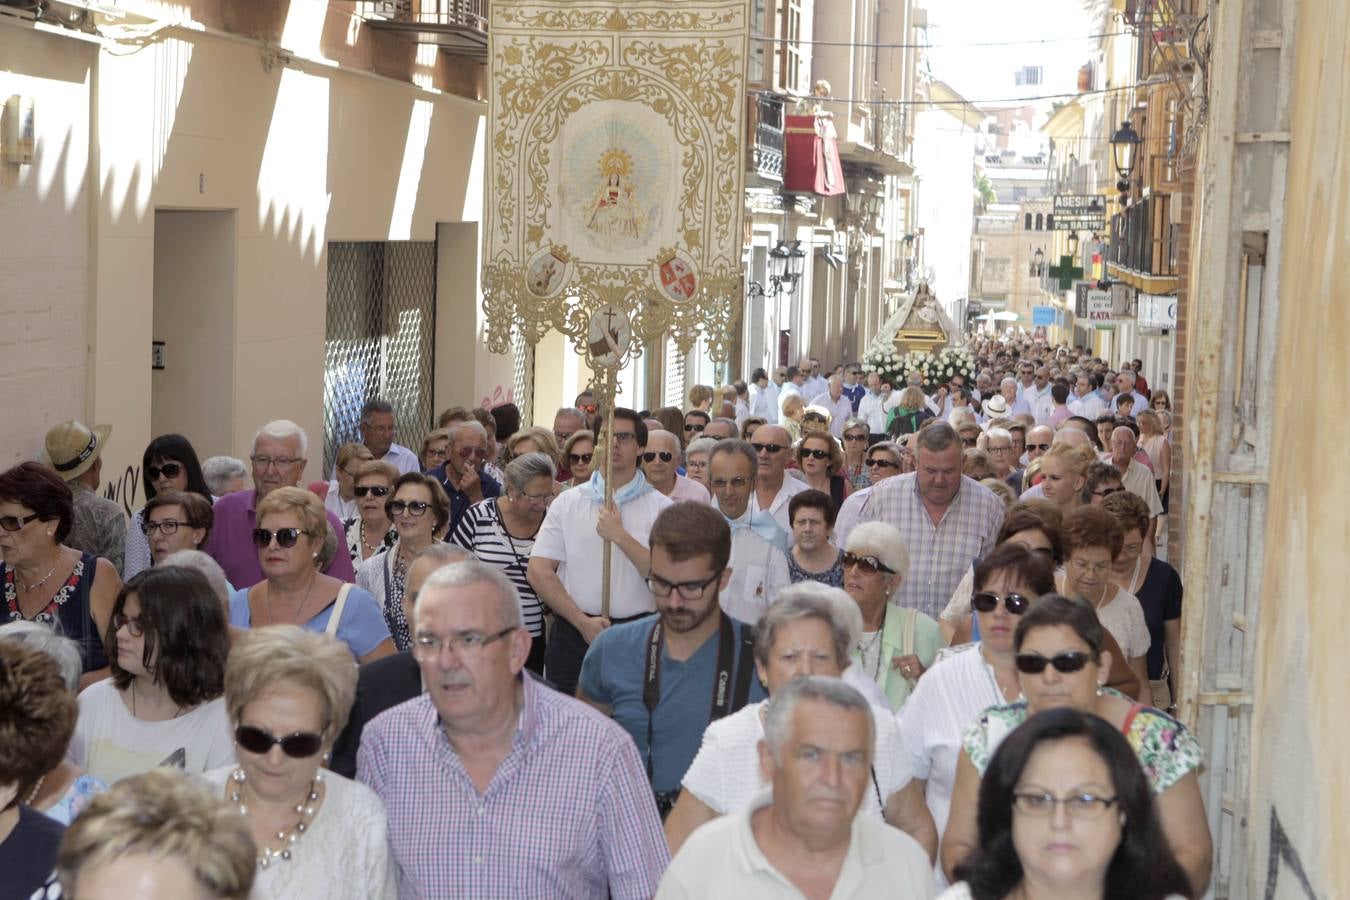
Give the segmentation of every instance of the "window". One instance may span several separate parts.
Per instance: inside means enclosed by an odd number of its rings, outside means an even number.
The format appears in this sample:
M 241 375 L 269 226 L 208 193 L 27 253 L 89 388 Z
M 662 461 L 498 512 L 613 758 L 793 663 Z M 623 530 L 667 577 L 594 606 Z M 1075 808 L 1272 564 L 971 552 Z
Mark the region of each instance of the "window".
M 747 80 L 753 83 L 763 84 L 767 81 L 766 70 L 766 56 L 771 46 L 766 29 L 767 23 L 766 0 L 754 0 L 751 30 L 753 36 L 765 35 L 766 39 L 758 40 L 752 37 L 748 67 Z
M 1029 212 L 1025 214 L 1024 221 L 1024 230 L 1032 230 L 1033 226 L 1033 215 Z
M 1035 230 L 1039 231 L 1043 230 L 1044 222 L 1044 215 L 1038 212 L 1035 216 Z
M 808 89 L 810 59 L 802 44 L 803 17 L 802 0 L 786 0 L 783 7 L 781 31 L 782 45 L 780 61 L 781 73 L 781 87 L 785 90 L 798 93 L 806 93 Z
M 1043 67 L 1039 66 L 1025 66 L 1019 71 L 1015 73 L 1015 85 L 1020 86 L 1031 86 L 1043 84 Z
M 1053 214 L 1047 214 L 1045 220 L 1045 229 L 1048 231 L 1054 231 L 1054 218 Z

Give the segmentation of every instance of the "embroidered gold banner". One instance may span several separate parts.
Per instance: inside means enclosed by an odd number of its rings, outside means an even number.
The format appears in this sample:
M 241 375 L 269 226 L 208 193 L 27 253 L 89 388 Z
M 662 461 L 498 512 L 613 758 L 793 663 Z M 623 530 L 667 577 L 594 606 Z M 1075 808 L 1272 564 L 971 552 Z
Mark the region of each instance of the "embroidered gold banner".
M 489 27 L 490 102 L 482 283 L 488 349 L 506 353 L 514 327 L 532 344 L 554 327 L 601 366 L 620 366 L 628 353 L 668 331 L 684 351 L 703 333 L 713 360 L 727 358 L 742 294 L 742 232 L 748 0 L 492 0 Z

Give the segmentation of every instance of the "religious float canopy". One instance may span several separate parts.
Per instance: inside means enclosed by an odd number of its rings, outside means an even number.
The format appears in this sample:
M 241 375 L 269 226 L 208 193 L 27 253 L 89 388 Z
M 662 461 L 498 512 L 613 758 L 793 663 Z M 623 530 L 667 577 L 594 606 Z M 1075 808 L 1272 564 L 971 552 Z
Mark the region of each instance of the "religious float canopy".
M 489 30 L 491 75 L 483 271 L 485 338 L 490 351 L 507 353 L 514 329 L 532 344 L 553 327 L 570 338 L 597 370 L 615 370 L 644 343 L 669 332 L 678 347 L 686 352 L 702 332 L 713 360 L 727 359 L 741 292 L 744 102 L 750 0 L 493 0 Z

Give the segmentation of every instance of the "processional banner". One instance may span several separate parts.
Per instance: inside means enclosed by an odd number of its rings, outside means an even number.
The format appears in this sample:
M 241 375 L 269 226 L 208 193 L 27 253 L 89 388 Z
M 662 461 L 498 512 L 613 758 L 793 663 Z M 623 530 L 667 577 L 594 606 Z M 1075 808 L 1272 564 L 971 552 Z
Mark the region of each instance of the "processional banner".
M 487 345 L 494 352 L 507 352 L 513 328 L 532 343 L 555 327 L 600 366 L 619 366 L 630 346 L 669 333 L 684 351 L 703 333 L 713 359 L 726 359 L 742 292 L 742 232 L 748 0 L 492 0 L 489 27 L 490 90 L 483 271 Z

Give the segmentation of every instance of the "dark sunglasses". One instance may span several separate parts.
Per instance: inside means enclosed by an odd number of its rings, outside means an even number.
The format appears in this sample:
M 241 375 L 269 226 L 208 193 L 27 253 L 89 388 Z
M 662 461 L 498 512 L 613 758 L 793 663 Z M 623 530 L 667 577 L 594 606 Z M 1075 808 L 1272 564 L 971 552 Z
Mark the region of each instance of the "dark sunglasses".
M 977 437 L 962 437 L 961 442 L 963 447 L 970 448 L 976 447 L 978 439 Z
M 657 456 L 664 462 L 670 462 L 673 458 L 673 453 L 665 451 L 660 451 L 656 452 L 646 452 L 642 455 L 643 461 L 650 463 L 656 460 Z
M 283 548 L 290 548 L 294 547 L 303 531 L 297 528 L 285 528 L 274 531 L 261 528 L 255 528 L 252 533 L 253 540 L 256 546 L 261 549 L 269 547 L 274 537 L 277 545 Z
M 571 453 L 567 455 L 571 464 L 588 464 L 592 461 L 593 455 L 592 453 L 579 454 Z
M 692 432 L 703 432 L 706 426 L 703 424 L 692 423 L 694 424 L 685 424 L 684 429 L 685 433 Z
M 1047 665 L 1051 665 L 1060 673 L 1068 674 L 1082 670 L 1087 664 L 1090 658 L 1088 654 L 1078 651 L 1070 651 L 1058 654 L 1051 658 L 1047 658 L 1038 654 L 1018 654 L 1015 659 L 1016 666 L 1019 671 L 1026 674 L 1040 674 L 1046 669 Z
M 1116 487 L 1112 487 L 1099 489 L 1092 492 L 1094 496 L 1101 497 L 1106 497 L 1124 490 L 1124 488 L 1118 486 Z
M 887 574 L 896 574 L 894 570 L 879 561 L 876 557 L 868 555 L 857 555 L 846 551 L 842 558 L 842 567 L 847 568 L 851 566 L 859 568 L 865 574 L 871 575 L 881 571 Z
M 845 434 L 843 439 L 847 442 L 864 442 L 868 440 L 868 434 Z
M 1002 598 L 991 592 L 978 592 L 972 595 L 972 607 L 978 611 L 986 613 L 994 611 L 1001 601 L 1011 615 L 1022 615 L 1029 606 L 1030 600 L 1023 595 L 1016 593 L 1011 593 Z
M 816 459 L 827 459 L 831 456 L 830 452 L 818 449 L 803 449 L 801 452 L 803 458 L 808 457 Z
M 1051 443 L 1031 443 L 1025 445 L 1028 451 L 1034 450 L 1047 451 L 1051 448 Z
M 26 516 L 10 516 L 0 517 L 0 527 L 9 532 L 16 532 L 20 530 L 27 524 L 41 518 L 37 513 Z
M 145 468 L 145 473 L 151 481 L 157 480 L 162 476 L 166 478 L 175 478 L 182 472 L 183 468 L 182 464 L 175 462 L 167 462 L 160 466 L 156 466 L 150 465 Z
M 369 495 L 376 497 L 384 497 L 389 493 L 390 489 L 388 486 L 378 485 L 372 486 L 361 486 L 355 487 L 353 491 L 355 496 L 359 498 L 365 497 Z
M 386 512 L 390 517 L 402 515 L 405 511 L 416 518 L 425 514 L 430 507 L 429 503 L 421 501 L 409 501 L 394 500 L 386 502 Z
M 323 739 L 321 734 L 309 732 L 296 732 L 279 738 L 260 728 L 248 725 L 241 725 L 236 728 L 235 735 L 236 743 L 248 752 L 260 755 L 268 754 L 274 745 L 278 745 L 286 756 L 297 759 L 302 759 L 314 756 L 322 749 Z
M 873 458 L 865 461 L 865 465 L 868 467 L 895 468 L 900 467 L 897 463 L 891 460 L 880 458 Z
M 116 632 L 125 626 L 131 636 L 136 637 L 142 636 L 144 632 L 143 626 L 140 619 L 128 616 L 123 613 L 116 613 L 111 618 L 112 632 Z
M 780 452 L 788 448 L 786 446 L 774 443 L 752 443 L 751 446 L 757 453 L 762 453 L 766 452 L 772 454 Z

